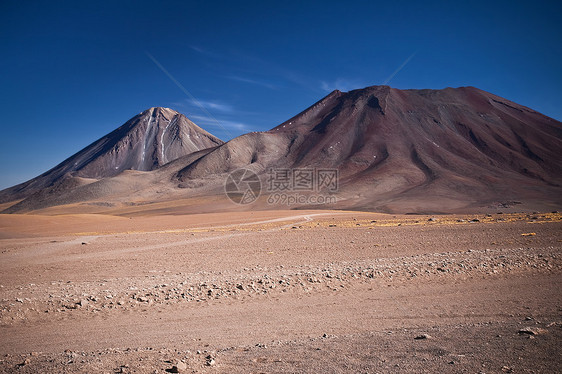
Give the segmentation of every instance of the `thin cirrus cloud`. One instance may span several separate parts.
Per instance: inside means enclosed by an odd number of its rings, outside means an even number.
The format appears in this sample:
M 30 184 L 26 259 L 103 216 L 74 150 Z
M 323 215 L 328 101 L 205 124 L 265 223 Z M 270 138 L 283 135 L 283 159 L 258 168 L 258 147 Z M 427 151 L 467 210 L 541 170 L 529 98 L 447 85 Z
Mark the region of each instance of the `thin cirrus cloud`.
M 233 106 L 227 103 L 221 101 L 213 100 L 187 99 L 182 101 L 171 103 L 175 106 L 183 108 L 192 109 L 203 108 L 212 112 L 231 113 L 236 112 Z
M 227 104 L 217 101 L 213 101 L 197 100 L 197 102 L 193 101 L 195 100 L 190 100 L 190 103 L 194 105 L 200 105 L 207 109 L 213 110 L 215 111 L 229 113 L 233 112 L 233 108 L 231 105 Z
M 290 70 L 271 61 L 240 51 L 231 51 L 219 53 L 214 51 L 196 46 L 191 44 L 190 48 L 206 60 L 211 61 L 225 68 L 221 70 L 229 70 L 233 72 L 231 75 L 221 75 L 221 77 L 234 81 L 262 87 L 272 90 L 278 90 L 285 87 L 288 84 L 294 84 L 309 89 L 314 88 L 308 81 L 307 77 Z M 273 79 L 265 79 L 255 78 L 256 72 L 261 76 L 276 77 Z
M 362 87 L 364 86 L 357 81 L 340 78 L 332 82 L 322 81 L 320 86 L 323 91 L 330 92 L 337 90 L 344 91 L 348 91 Z
M 257 80 L 249 78 L 238 76 L 229 76 L 226 78 L 236 81 L 246 83 L 263 87 L 274 90 L 279 88 L 278 86 L 269 82 L 265 81 Z
M 198 125 L 208 130 L 213 129 L 211 133 L 218 129 L 220 133 L 214 134 L 226 140 L 230 139 L 244 132 L 249 132 L 251 127 L 243 123 L 236 120 L 235 117 L 243 114 L 231 105 L 223 102 L 214 100 L 187 99 L 182 101 L 171 103 L 176 107 L 181 108 L 188 118 L 193 121 Z
M 223 119 L 216 119 L 201 115 L 191 115 L 190 119 L 197 123 L 207 127 L 219 127 L 216 121 L 218 121 L 222 127 L 230 129 L 236 132 L 248 132 L 252 130 L 248 125 L 235 121 Z
M 321 89 L 328 92 L 331 92 L 335 90 L 348 91 L 368 86 L 368 84 L 365 84 L 359 81 L 350 79 L 339 78 L 334 81 L 330 82 L 326 81 L 321 81 L 320 84 Z M 383 81 L 382 85 L 387 85 L 401 70 L 405 68 L 408 63 L 417 55 L 417 50 L 409 56 Z

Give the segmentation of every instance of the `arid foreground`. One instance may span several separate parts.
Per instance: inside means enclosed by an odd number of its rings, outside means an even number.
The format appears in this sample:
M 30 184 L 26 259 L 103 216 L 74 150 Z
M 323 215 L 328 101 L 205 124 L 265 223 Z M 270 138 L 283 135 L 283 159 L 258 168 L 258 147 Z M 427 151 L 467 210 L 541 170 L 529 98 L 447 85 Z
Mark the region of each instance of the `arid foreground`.
M 148 217 L 0 215 L 0 371 L 11 373 L 163 373 L 167 372 L 220 373 L 394 373 L 398 372 L 489 373 L 561 373 L 562 311 L 560 284 L 562 280 L 562 223 L 560 214 L 498 214 L 471 216 L 395 216 L 367 213 L 302 211 L 239 213 Z

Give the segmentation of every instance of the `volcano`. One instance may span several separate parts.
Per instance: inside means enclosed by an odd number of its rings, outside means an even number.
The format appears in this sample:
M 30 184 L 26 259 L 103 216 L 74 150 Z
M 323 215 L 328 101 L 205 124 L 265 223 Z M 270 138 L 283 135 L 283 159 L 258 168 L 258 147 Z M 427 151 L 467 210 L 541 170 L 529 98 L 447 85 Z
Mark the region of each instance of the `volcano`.
M 80 185 L 92 179 L 96 180 L 115 176 L 126 170 L 151 171 L 156 169 L 170 161 L 197 151 L 222 144 L 221 140 L 200 128 L 183 115 L 169 108 L 154 107 L 140 113 L 112 132 L 101 138 L 45 173 L 29 181 L 0 192 L 0 202 L 22 199 L 45 188 L 53 186 L 64 181 L 65 185 Z
M 50 206 L 86 202 L 121 206 L 132 201 L 148 205 L 192 197 L 198 199 L 197 211 L 217 211 L 217 201 L 226 201 L 224 183 L 230 173 L 239 169 L 248 169 L 260 177 L 264 192 L 251 206 L 256 209 L 280 209 L 265 202 L 269 192 L 265 189 L 271 170 L 338 170 L 338 187 L 336 191 L 316 191 L 336 196 L 338 201 L 330 205 L 306 204 L 289 208 L 310 208 L 345 209 L 403 213 L 440 213 L 485 210 L 520 206 L 530 210 L 557 209 L 562 206 L 562 124 L 529 108 L 473 87 L 448 88 L 440 90 L 400 90 L 385 86 L 373 86 L 348 92 L 335 91 L 294 117 L 268 131 L 248 133 L 224 143 L 195 126 L 181 115 L 168 109 L 153 108 L 142 113 L 115 131 L 38 178 L 0 193 L 4 201 L 15 200 L 19 191 L 37 190 L 68 172 L 76 178 L 96 178 L 96 183 L 82 184 L 29 197 L 4 212 L 30 211 Z M 180 122 L 196 133 L 180 138 Z M 133 176 L 126 169 L 147 171 L 149 175 Z M 123 142 L 104 139 L 129 139 Z
M 301 113 L 267 132 L 246 134 L 219 147 L 178 172 L 177 178 L 181 181 L 203 178 L 207 176 L 230 172 L 238 168 L 247 168 L 261 174 L 270 169 L 327 168 L 339 170 L 340 186 L 338 208 L 394 212 L 447 211 L 474 206 L 496 205 L 501 206 L 517 204 L 520 200 L 552 203 L 554 207 L 561 204 L 562 162 L 562 127 L 560 122 L 521 105 L 473 87 L 449 88 L 441 90 L 400 90 L 385 86 L 375 86 L 348 92 L 335 91 Z

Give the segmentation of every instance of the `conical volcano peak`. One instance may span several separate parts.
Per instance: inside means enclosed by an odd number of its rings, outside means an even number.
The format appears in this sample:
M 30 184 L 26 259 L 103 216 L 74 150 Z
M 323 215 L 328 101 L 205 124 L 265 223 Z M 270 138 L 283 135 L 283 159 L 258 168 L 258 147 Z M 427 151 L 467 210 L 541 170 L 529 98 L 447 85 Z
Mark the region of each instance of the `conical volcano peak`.
M 151 107 L 141 112 L 140 115 L 147 115 L 158 116 L 156 115 L 172 116 L 176 115 L 180 113 L 170 108 L 164 107 Z
M 223 141 L 197 126 L 182 114 L 169 108 L 159 107 L 152 107 L 140 113 L 112 132 L 106 135 L 45 173 L 27 182 L 3 191 L 0 197 L 0 201 L 22 198 L 39 190 L 52 185 L 61 179 L 68 177 L 92 178 L 97 179 L 115 176 L 125 170 L 151 171 L 178 158 L 201 150 L 220 145 Z
M 111 161 L 107 164 L 97 165 L 98 161 L 87 165 L 76 172 L 76 176 L 83 176 L 100 178 L 117 174 L 122 171 L 128 169 L 143 171 L 153 170 L 180 157 L 196 151 L 221 144 L 223 142 L 199 127 L 182 114 L 169 108 L 153 107 L 142 112 L 105 137 L 106 142 L 105 146 L 107 155 Z M 112 147 L 108 148 L 111 143 Z

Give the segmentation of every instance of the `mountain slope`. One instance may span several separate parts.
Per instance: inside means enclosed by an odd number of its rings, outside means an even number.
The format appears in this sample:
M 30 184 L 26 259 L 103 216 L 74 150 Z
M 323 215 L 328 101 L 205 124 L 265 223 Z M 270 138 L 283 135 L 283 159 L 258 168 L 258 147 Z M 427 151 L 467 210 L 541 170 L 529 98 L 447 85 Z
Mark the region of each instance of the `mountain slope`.
M 48 187 L 62 184 L 65 188 L 90 183 L 85 178 L 93 180 L 115 176 L 125 170 L 151 171 L 165 164 L 182 156 L 204 149 L 222 144 L 221 140 L 210 134 L 193 123 L 182 114 L 167 108 L 154 107 L 147 110 L 132 118 L 123 125 L 90 145 L 45 173 L 29 181 L 0 192 L 0 202 L 5 202 L 21 199 Z
M 182 182 L 245 167 L 263 175 L 269 168 L 336 168 L 340 174 L 339 207 L 357 209 L 393 211 L 445 211 L 457 208 L 519 200 L 548 201 L 556 205 L 560 203 L 562 176 L 562 123 L 530 109 L 473 87 L 451 88 L 440 90 L 399 90 L 384 86 L 375 86 L 346 93 L 335 91 L 295 117 L 267 132 L 246 134 L 219 147 L 178 172 L 177 178 Z

